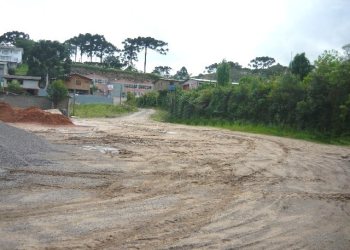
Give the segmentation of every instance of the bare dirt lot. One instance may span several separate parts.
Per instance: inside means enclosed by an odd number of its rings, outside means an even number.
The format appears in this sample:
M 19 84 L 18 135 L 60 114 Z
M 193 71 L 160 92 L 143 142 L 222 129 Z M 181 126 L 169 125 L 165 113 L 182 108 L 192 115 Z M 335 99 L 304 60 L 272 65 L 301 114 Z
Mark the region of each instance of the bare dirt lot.
M 1 167 L 0 190 L 0 249 L 11 249 L 194 249 L 350 249 L 350 147 L 331 146 L 282 138 L 232 132 L 224 130 L 152 122 L 148 117 L 152 110 L 143 110 L 130 116 L 110 119 L 77 119 L 73 121 L 80 126 L 56 127 L 22 124 L 15 125 L 45 138 L 54 145 L 54 150 L 44 155 L 49 163 L 39 166 L 11 167 Z

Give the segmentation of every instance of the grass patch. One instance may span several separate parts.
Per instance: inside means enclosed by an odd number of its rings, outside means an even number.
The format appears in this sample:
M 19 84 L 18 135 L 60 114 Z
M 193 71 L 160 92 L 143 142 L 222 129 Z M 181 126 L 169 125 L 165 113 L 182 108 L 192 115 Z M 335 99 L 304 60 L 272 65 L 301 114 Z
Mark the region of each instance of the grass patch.
M 136 107 L 124 104 L 119 105 L 105 104 L 83 104 L 79 105 L 75 105 L 74 112 L 74 114 L 70 114 L 76 116 L 83 118 L 99 118 L 104 117 L 111 118 L 120 116 L 124 114 L 137 111 Z M 72 107 L 71 110 L 73 111 Z
M 156 112 L 155 113 L 151 115 L 151 119 L 159 122 L 167 122 L 169 120 L 169 116 L 167 111 L 160 109 L 156 109 Z
M 303 140 L 320 143 L 338 145 L 343 145 L 350 146 L 350 135 L 336 137 L 308 131 L 304 131 L 298 130 L 288 127 L 270 125 L 254 124 L 242 122 L 235 122 L 219 119 L 198 118 L 188 119 L 177 119 L 171 118 L 168 112 L 163 110 L 158 110 L 152 117 L 155 121 L 177 123 L 195 126 L 208 126 L 212 127 L 228 129 L 228 130 L 244 132 L 260 134 L 277 136 Z
M 24 76 L 27 75 L 28 69 L 28 65 L 26 64 L 22 64 L 18 66 L 15 70 L 15 75 L 20 75 Z

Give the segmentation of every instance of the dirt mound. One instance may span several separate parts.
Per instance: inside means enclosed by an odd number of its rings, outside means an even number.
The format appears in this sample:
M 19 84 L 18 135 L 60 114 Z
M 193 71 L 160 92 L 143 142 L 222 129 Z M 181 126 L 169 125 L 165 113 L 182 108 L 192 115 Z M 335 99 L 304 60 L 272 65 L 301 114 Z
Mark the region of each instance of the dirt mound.
M 13 108 L 8 104 L 4 102 L 0 102 L 0 120 L 5 122 L 9 122 L 36 123 L 52 125 L 70 125 L 74 124 L 69 120 L 71 119 L 59 114 L 53 114 L 42 110 L 36 107 L 32 107 L 24 109 L 17 108 Z

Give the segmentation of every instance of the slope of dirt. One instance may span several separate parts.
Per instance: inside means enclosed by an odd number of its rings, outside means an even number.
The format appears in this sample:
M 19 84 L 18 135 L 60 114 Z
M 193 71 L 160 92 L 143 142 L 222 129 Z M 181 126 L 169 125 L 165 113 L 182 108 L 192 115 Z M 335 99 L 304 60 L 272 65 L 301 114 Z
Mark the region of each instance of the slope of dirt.
M 61 114 L 53 114 L 40 109 L 36 107 L 32 107 L 24 109 L 18 108 L 13 108 L 8 104 L 4 102 L 0 102 L 0 121 L 7 122 L 15 123 L 19 122 L 24 123 L 36 123 L 50 125 L 73 125 L 69 118 Z
M 21 168 L 1 167 L 0 193 L 0 245 L 6 249 L 86 249 L 194 249 L 350 249 L 350 148 L 324 145 L 288 139 L 231 132 L 223 130 L 159 123 L 148 120 L 149 110 L 143 110 L 131 116 L 109 119 L 79 119 L 74 121 L 78 126 L 69 128 L 61 127 L 48 128 L 23 124 L 17 125 L 47 138 L 51 143 L 60 145 L 60 152 L 52 153 L 49 160 L 57 163 L 47 166 L 36 166 Z

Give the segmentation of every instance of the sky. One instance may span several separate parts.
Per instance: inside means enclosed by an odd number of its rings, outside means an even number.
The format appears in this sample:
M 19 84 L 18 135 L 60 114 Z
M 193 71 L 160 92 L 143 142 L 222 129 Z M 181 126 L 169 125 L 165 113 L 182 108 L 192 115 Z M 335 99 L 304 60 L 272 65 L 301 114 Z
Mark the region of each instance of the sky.
M 173 70 L 173 74 L 184 65 L 193 76 L 204 72 L 206 66 L 224 60 L 238 62 L 244 67 L 248 66 L 249 61 L 259 56 L 272 56 L 278 63 L 287 66 L 295 54 L 305 52 L 311 63 L 326 50 L 336 49 L 340 51 L 343 45 L 350 43 L 350 0 L 166 0 L 30 0 L 10 0 L 1 6 L 9 11 L 1 11 L 0 35 L 6 32 L 15 30 L 25 32 L 34 40 L 57 40 L 62 42 L 81 33 L 88 33 L 104 35 L 107 40 L 121 49 L 123 40 L 140 36 L 151 37 L 168 43 L 169 52 L 165 55 L 160 55 L 150 50 L 147 57 L 147 72 L 151 72 L 155 66 L 170 66 Z M 142 51 L 139 55 L 139 61 L 136 65 L 139 70 L 143 70 L 143 56 Z

